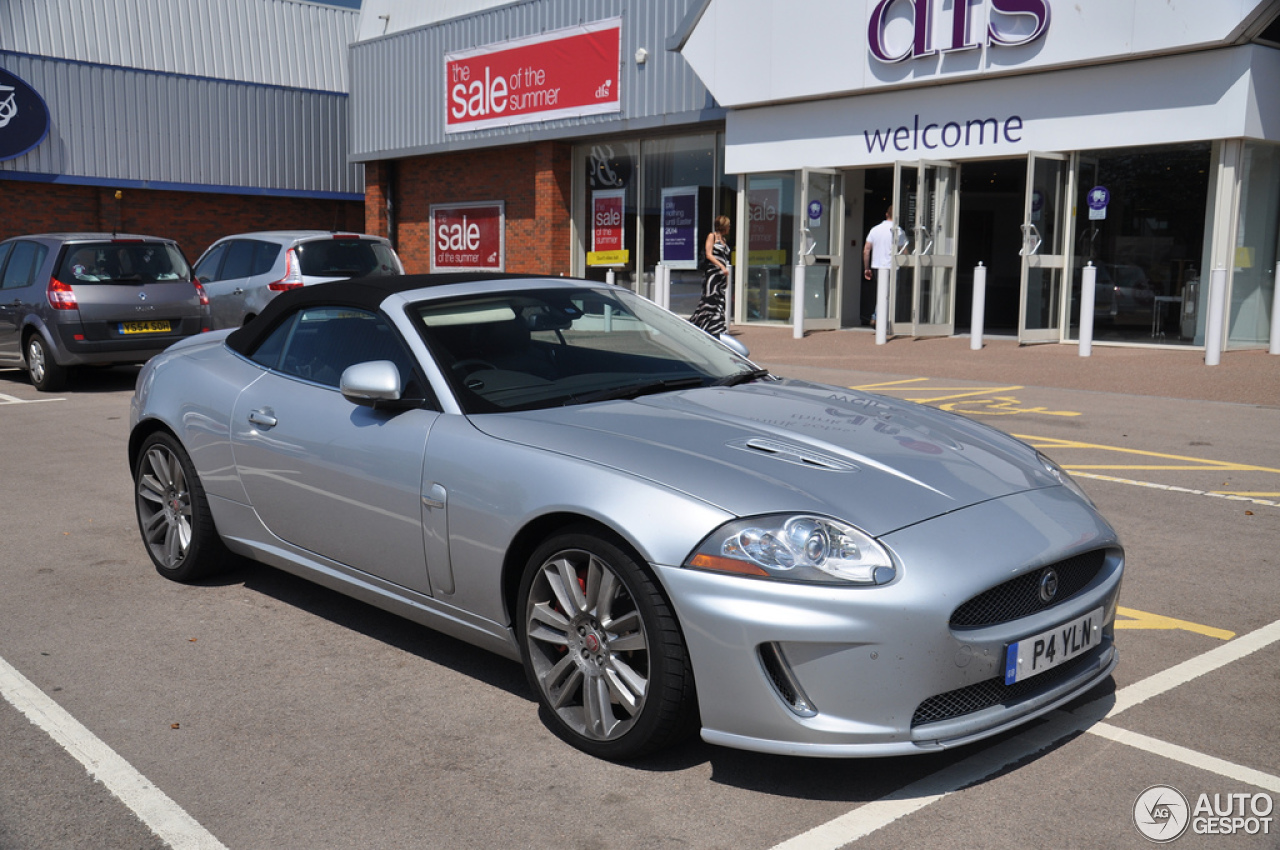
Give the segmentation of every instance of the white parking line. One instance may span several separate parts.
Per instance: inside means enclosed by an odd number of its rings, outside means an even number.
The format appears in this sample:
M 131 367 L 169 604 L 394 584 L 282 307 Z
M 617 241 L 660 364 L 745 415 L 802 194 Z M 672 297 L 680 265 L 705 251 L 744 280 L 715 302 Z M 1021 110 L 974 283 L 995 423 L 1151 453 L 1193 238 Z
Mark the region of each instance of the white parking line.
M 159 837 L 175 850 L 227 850 L 223 844 L 126 761 L 4 660 L 0 657 L 0 694 L 81 763 L 93 778 L 99 781 Z
M 27 404 L 49 402 L 65 401 L 67 399 L 61 397 L 57 398 L 23 399 L 6 394 L 0 393 L 0 404 Z
M 1280 620 L 1187 661 L 1117 691 L 1113 703 L 1103 698 L 1071 712 L 1057 711 L 1048 714 L 1046 721 L 1014 737 L 981 751 L 946 768 L 776 846 L 772 850 L 837 850 L 905 816 L 920 810 L 954 792 L 974 784 L 1083 730 L 1209 771 L 1270 789 L 1280 788 L 1279 778 L 1099 722 L 1280 641 Z
M 1280 502 L 1261 498 L 1236 494 L 1220 493 L 1176 486 L 1123 478 L 1072 470 L 1069 472 L 1073 478 L 1084 478 L 1143 487 L 1181 493 L 1218 498 L 1233 501 L 1240 501 L 1265 506 L 1280 507 Z

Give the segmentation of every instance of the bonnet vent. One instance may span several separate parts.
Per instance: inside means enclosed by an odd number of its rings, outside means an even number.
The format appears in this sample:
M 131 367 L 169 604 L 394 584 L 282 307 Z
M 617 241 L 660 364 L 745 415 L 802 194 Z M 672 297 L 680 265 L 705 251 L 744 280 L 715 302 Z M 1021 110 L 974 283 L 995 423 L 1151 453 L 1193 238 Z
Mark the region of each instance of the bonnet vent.
M 770 457 L 774 459 L 814 469 L 836 472 L 857 472 L 859 468 L 852 464 L 828 455 L 818 453 L 796 445 L 762 438 L 753 438 L 729 443 L 729 447 Z

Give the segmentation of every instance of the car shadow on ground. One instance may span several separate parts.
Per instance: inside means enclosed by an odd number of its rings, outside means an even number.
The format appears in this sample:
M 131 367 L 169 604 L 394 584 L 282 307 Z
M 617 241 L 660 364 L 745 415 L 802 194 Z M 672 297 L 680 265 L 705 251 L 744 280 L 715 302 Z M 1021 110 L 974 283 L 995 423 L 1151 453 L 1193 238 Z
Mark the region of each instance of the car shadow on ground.
M 9 392 L 9 387 L 28 390 L 37 398 L 54 398 L 66 394 L 103 394 L 134 390 L 140 366 L 116 366 L 112 367 L 82 367 L 69 370 L 64 389 L 50 393 L 43 393 L 35 390 L 26 371 L 20 368 L 0 368 L 0 392 Z
M 624 769 L 658 773 L 681 772 L 707 765 L 711 766 L 710 782 L 785 798 L 858 804 L 877 800 L 1018 735 L 1043 719 L 980 742 L 939 752 L 888 758 L 819 758 L 767 754 L 709 745 L 694 734 L 686 741 L 655 755 L 621 763 Z M 208 586 L 240 586 L 496 688 L 527 701 L 532 711 L 538 703 L 517 663 L 434 630 L 280 570 L 241 559 L 230 571 L 197 583 Z M 983 784 L 1049 755 L 1079 736 L 1071 735 L 1004 766 L 972 784 Z M 1111 678 L 1063 709 L 1070 709 L 1085 703 L 1113 698 L 1114 682 Z M 550 735 L 555 733 L 540 709 L 539 716 Z

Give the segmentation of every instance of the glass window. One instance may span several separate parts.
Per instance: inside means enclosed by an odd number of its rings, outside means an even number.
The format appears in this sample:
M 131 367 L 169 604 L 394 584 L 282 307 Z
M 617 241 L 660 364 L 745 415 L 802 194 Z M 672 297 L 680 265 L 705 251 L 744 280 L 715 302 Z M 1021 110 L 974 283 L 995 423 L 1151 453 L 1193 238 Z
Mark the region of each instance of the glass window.
M 389 262 L 389 253 L 382 244 L 370 240 L 348 239 L 321 239 L 298 244 L 295 249 L 302 275 L 311 276 L 340 277 L 360 277 L 370 275 L 398 275 L 398 269 Z
M 70 283 L 114 283 L 127 284 L 190 281 L 190 269 L 177 246 L 171 243 L 121 242 L 73 243 L 64 254 L 56 276 Z
M 617 283 L 634 288 L 637 280 L 636 271 L 639 260 L 637 237 L 639 226 L 636 215 L 639 169 L 639 142 L 611 141 L 579 146 L 575 160 L 585 172 L 585 214 L 580 220 L 585 219 L 582 235 L 586 256 L 585 278 L 603 281 L 612 269 Z
M 1248 142 L 1244 147 L 1240 184 L 1240 202 L 1229 308 L 1228 343 L 1231 347 L 1258 347 L 1269 344 L 1271 312 L 1276 288 L 1274 276 L 1277 259 L 1277 242 L 1280 232 L 1280 146 Z
M 255 276 L 265 274 L 271 271 L 282 248 L 280 244 L 255 240 L 251 274 Z
M 231 242 L 221 270 L 221 279 L 228 280 L 246 278 L 250 276 L 253 266 L 253 258 L 256 242 L 249 240 L 238 239 Z
M 300 310 L 275 329 L 250 356 L 252 360 L 268 368 L 329 387 L 338 388 L 343 371 L 358 363 L 388 359 L 397 366 L 406 398 L 416 389 L 412 362 L 391 327 L 381 317 L 369 312 L 343 307 L 319 307 Z
M 15 243 L 5 269 L 2 286 L 6 289 L 26 287 L 34 282 L 36 273 L 46 257 L 48 250 L 47 246 L 36 242 L 20 241 Z
M 219 273 L 219 267 L 230 243 L 221 243 L 205 254 L 197 264 L 195 271 L 197 278 L 204 282 L 209 282 L 221 280 Z
M 793 244 L 795 227 L 794 216 L 796 186 L 794 172 L 748 174 L 746 181 L 747 231 L 746 235 L 747 261 L 745 312 L 747 321 L 789 321 L 791 317 L 792 262 L 794 262 Z
M 1211 161 L 1210 142 L 1166 147 L 1085 152 L 1078 159 L 1071 336 L 1078 339 L 1081 269 L 1090 261 L 1097 268 L 1093 334 L 1094 340 L 1194 344 L 1196 318 L 1185 309 L 1188 285 L 1198 281 L 1203 243 Z

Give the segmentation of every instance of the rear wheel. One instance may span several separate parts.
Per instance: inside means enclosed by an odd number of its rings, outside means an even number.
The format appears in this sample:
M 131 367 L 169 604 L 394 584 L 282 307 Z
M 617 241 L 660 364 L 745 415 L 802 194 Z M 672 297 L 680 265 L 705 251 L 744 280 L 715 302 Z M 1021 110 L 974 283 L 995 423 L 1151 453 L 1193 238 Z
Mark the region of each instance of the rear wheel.
M 521 585 L 520 643 L 527 676 L 558 735 L 583 751 L 606 759 L 627 759 L 649 754 L 677 742 L 696 727 L 696 702 L 691 664 L 677 621 L 657 583 L 631 554 L 617 543 L 585 530 L 556 536 L 540 547 L 529 560 Z
M 176 438 L 166 432 L 159 432 L 147 438 L 140 451 L 134 472 L 136 512 L 143 541 L 158 572 L 168 578 L 182 582 L 193 581 L 226 568 L 232 557 L 219 536 L 213 522 L 205 493 L 190 458 Z
M 26 361 L 31 382 L 36 389 L 43 392 L 55 392 L 60 390 L 66 385 L 67 369 L 57 363 L 44 340 L 36 331 L 29 338 L 26 345 Z

